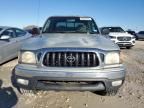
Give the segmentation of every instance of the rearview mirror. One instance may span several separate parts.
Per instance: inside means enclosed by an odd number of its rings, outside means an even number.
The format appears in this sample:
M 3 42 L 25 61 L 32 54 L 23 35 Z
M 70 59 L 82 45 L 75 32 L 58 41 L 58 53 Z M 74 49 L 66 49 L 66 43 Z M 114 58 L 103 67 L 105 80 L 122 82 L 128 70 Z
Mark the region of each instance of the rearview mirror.
M 101 30 L 101 33 L 104 35 L 108 35 L 110 33 L 109 29 L 105 28 Z
M 2 40 L 9 40 L 10 38 L 10 36 L 6 35 L 2 35 L 0 38 Z

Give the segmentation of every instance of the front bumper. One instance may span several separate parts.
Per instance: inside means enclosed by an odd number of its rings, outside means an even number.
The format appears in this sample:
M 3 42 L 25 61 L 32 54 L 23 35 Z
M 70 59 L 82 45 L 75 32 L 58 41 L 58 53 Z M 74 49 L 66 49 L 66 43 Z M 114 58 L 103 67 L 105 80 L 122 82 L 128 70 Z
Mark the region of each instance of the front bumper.
M 17 65 L 13 74 L 13 85 L 18 88 L 22 88 L 30 90 L 63 90 L 82 91 L 99 91 L 109 89 L 115 89 L 119 88 L 122 84 L 125 78 L 125 73 L 126 73 L 125 69 L 123 65 L 118 66 L 118 67 L 98 69 L 92 68 L 85 69 L 81 68 L 77 69 L 73 69 L 69 68 L 65 69 L 61 68 L 53 69 L 52 68 L 46 69 L 42 68 L 38 68 L 32 67 L 34 68 L 30 68 L 23 66 Z M 63 83 L 65 84 L 59 83 L 50 83 L 52 82 L 88 82 L 85 84 L 75 84 Z M 17 81 L 19 79 L 23 79 L 29 82 L 28 83 L 27 85 L 22 84 Z M 122 82 L 121 84 L 117 86 L 113 86 L 112 83 L 112 82 L 121 80 Z
M 133 39 L 130 41 L 120 41 L 117 39 L 110 39 L 120 47 L 131 47 L 135 46 L 135 39 Z
M 119 47 L 132 47 L 135 46 L 131 43 L 127 42 L 128 43 L 119 42 L 115 44 L 118 44 Z

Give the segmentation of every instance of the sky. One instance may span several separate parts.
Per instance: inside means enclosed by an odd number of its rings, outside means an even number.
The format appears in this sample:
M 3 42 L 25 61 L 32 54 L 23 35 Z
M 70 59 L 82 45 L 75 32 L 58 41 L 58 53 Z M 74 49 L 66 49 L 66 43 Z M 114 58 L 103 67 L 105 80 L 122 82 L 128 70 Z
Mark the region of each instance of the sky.
M 18 27 L 22 28 L 29 25 L 34 25 L 43 26 L 44 23 L 49 16 L 60 15 L 60 16 L 64 15 L 66 16 L 70 15 L 89 16 L 93 17 L 99 27 L 108 26 L 120 26 L 125 29 L 125 30 L 130 29 L 137 31 L 144 30 L 144 0 L 0 0 L 0 26 L 11 26 Z

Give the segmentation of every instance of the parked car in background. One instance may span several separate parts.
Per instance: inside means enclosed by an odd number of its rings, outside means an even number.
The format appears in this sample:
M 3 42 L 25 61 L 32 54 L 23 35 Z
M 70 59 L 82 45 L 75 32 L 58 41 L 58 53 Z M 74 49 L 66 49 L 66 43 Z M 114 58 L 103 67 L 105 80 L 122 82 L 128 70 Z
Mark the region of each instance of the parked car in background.
M 125 31 L 134 36 L 135 36 L 135 40 L 136 38 L 136 32 L 131 30 L 129 30 Z
M 43 28 L 41 27 L 39 27 L 40 33 L 41 33 Z
M 32 31 L 32 35 L 34 36 L 38 36 L 40 33 L 40 29 L 38 28 L 33 28 Z
M 135 45 L 135 37 L 132 35 L 126 32 L 120 27 L 102 27 L 101 30 L 105 29 L 109 29 L 109 36 L 112 41 L 117 44 L 121 47 L 127 47 L 125 48 L 129 49 Z
M 136 38 L 137 40 L 140 39 L 144 39 L 144 31 L 141 31 L 136 34 Z
M 23 30 L 18 28 L 8 27 L 4 27 L 0 26 L 0 64 L 1 64 L 5 62 L 18 56 L 18 51 L 19 51 L 21 46 L 25 41 L 31 37 L 31 36 L 32 35 L 27 32 Z
M 123 65 L 120 61 L 120 50 L 118 46 L 109 39 L 102 36 L 94 20 L 90 17 L 66 16 L 54 16 L 49 18 L 48 19 L 43 28 L 41 36 L 36 37 L 31 39 L 24 44 L 20 51 L 19 58 L 19 64 L 15 68 L 13 74 L 12 81 L 14 86 L 22 93 L 26 93 L 30 90 L 36 91 L 37 90 L 62 90 L 83 91 L 91 91 L 100 92 L 105 95 L 115 95 L 120 87 L 121 87 L 124 81 L 125 77 L 125 69 Z M 107 29 L 102 31 L 106 33 Z
M 40 29 L 39 27 L 35 26 L 27 26 L 29 27 L 25 27 L 24 30 L 30 33 L 31 34 L 33 35 L 31 36 L 38 36 L 39 35 L 41 30 Z

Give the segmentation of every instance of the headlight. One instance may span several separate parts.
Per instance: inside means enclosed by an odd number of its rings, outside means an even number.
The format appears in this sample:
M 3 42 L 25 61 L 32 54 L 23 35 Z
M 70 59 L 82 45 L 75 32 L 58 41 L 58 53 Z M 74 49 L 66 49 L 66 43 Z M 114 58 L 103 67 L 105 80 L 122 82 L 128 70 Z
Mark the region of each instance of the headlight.
M 114 36 L 108 36 L 112 39 L 116 39 L 116 37 Z
M 133 36 L 132 39 L 135 39 L 135 36 Z
M 36 57 L 34 52 L 26 51 L 27 52 L 23 52 L 19 55 L 21 56 L 19 57 L 21 62 L 24 63 L 35 64 L 36 62 Z
M 120 63 L 120 57 L 119 53 L 112 52 L 107 54 L 106 53 L 105 60 L 105 64 L 116 64 Z

